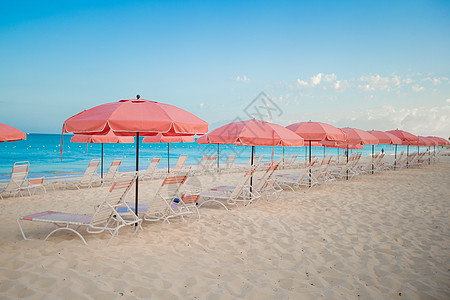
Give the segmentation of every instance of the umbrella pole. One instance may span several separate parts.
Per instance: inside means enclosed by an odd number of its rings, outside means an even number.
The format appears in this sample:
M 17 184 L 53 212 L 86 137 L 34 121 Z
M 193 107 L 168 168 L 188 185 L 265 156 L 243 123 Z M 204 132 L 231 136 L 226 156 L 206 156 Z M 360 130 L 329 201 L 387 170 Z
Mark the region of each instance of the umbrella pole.
M 325 146 L 323 146 L 324 153 L 323 155 L 325 158 L 326 153 Z
M 309 140 L 309 163 L 311 164 L 311 140 Z M 311 168 L 309 168 L 309 188 L 311 188 Z
M 167 144 L 167 156 L 168 160 L 167 169 L 168 173 L 170 173 L 170 159 L 169 150 L 170 146 L 168 142 Z
M 372 174 L 374 174 L 374 145 L 372 145 Z
M 307 165 L 307 151 L 308 147 L 306 145 L 305 147 L 305 168 Z
M 395 146 L 395 150 L 394 165 L 394 170 L 396 170 L 397 159 L 396 161 L 397 157 L 397 143 Z
M 347 165 L 346 176 L 346 180 L 348 180 L 348 172 L 349 174 L 348 169 L 348 145 L 347 143 L 346 152 Z
M 103 143 L 101 143 L 101 177 L 103 180 Z
M 337 147 L 337 153 L 338 151 L 337 159 L 338 159 L 337 163 L 339 164 L 339 147 Z
M 436 161 L 436 153 L 435 149 L 436 151 L 435 146 L 434 144 L 434 151 L 433 155 L 434 159 L 433 160 L 435 164 Z
M 137 132 L 136 135 L 136 176 L 137 174 L 135 185 L 135 214 L 138 215 L 138 194 L 139 190 L 138 185 L 139 180 L 138 176 L 139 166 L 139 132 Z M 138 224 L 136 223 L 135 225 L 137 226 Z
M 220 144 L 217 144 L 217 170 L 219 173 L 220 167 L 220 162 L 219 164 L 220 156 L 220 152 L 219 154 L 220 149 L 220 147 L 219 149 Z
M 252 146 L 251 161 L 251 169 L 252 169 L 254 162 L 254 146 Z M 250 192 L 252 192 L 252 185 L 253 181 L 252 180 L 253 178 L 253 174 L 251 174 L 250 181 Z
M 283 151 L 283 157 L 282 155 L 283 159 L 283 169 L 285 165 L 285 158 L 284 157 L 285 151 L 284 147 L 282 147 Z
M 409 167 L 409 145 L 407 145 L 407 160 L 406 163 L 408 169 Z

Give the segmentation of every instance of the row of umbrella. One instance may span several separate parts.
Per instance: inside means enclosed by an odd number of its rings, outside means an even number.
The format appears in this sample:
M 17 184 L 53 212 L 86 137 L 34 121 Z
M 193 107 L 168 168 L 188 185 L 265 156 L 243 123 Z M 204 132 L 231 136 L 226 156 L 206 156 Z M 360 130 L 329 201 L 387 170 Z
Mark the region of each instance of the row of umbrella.
M 143 142 L 156 143 L 167 143 L 169 148 L 169 143 L 178 142 L 194 142 L 194 135 L 203 135 L 196 142 L 206 144 L 231 144 L 241 146 L 252 146 L 252 160 L 254 155 L 254 146 L 272 146 L 295 147 L 303 146 L 306 142 L 309 147 L 309 158 L 311 162 L 311 146 L 318 146 L 348 148 L 380 144 L 428 146 L 449 143 L 444 139 L 433 137 L 418 137 L 404 131 L 396 130 L 386 132 L 378 131 L 369 132 L 352 128 L 344 128 L 340 129 L 328 124 L 317 122 L 308 122 L 296 123 L 285 127 L 271 123 L 254 119 L 245 121 L 234 122 L 218 128 L 208 133 L 208 123 L 180 108 L 167 104 L 141 99 L 139 95 L 134 99 L 122 100 L 97 106 L 79 113 L 66 120 L 63 125 L 62 133 L 74 133 L 73 142 L 94 143 L 132 143 L 136 136 L 136 171 L 139 171 L 139 136 L 145 136 Z M 26 135 L 20 131 L 14 131 L 12 127 L 5 125 L 0 127 L 0 132 L 5 132 L 4 138 L 0 137 L 0 142 L 26 139 Z M 136 181 L 135 207 L 138 208 L 138 181 Z M 63 140 L 61 136 L 61 158 L 63 149 Z

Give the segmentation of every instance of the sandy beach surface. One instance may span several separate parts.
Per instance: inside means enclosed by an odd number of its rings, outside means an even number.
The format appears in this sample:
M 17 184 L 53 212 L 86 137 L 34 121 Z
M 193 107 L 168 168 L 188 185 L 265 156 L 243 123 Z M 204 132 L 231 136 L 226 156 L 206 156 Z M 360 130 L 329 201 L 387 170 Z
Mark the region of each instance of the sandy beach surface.
M 22 238 L 16 220 L 19 216 L 49 210 L 90 214 L 106 192 L 107 187 L 79 190 L 57 190 L 25 197 L 0 199 L 0 299 L 135 299 L 142 298 L 165 299 L 400 299 L 450 299 L 450 157 L 446 156 L 434 165 L 417 168 L 356 177 L 349 181 L 339 181 L 318 186 L 310 190 L 302 189 L 295 193 L 286 191 L 282 193 L 280 199 L 260 200 L 245 210 L 241 207 L 227 212 L 217 205 L 201 208 L 201 219 L 191 218 L 187 222 L 177 221 L 161 226 L 161 222 L 143 224 L 144 229 L 133 236 L 131 230 L 125 227 L 107 248 L 108 234 L 84 234 L 89 245 L 85 246 L 76 235 L 62 231 L 43 241 L 53 225 L 27 221 L 24 225 L 26 232 L 38 240 L 27 241 Z M 242 174 L 227 174 L 219 176 L 199 176 L 194 180 L 204 188 L 220 184 L 234 184 Z M 149 202 L 162 180 L 154 180 L 140 184 L 141 202 Z

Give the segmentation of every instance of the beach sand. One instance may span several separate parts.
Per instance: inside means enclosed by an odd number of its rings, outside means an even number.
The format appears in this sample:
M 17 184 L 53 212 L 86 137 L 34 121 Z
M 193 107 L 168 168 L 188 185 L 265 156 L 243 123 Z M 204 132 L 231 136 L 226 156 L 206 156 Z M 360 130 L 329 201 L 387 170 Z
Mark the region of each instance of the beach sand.
M 446 156 L 434 165 L 373 175 L 359 176 L 350 181 L 340 181 L 319 186 L 310 190 L 302 189 L 295 193 L 285 191 L 278 200 L 261 200 L 248 208 L 234 208 L 228 212 L 218 206 L 201 208 L 201 220 L 193 218 L 187 222 L 175 221 L 171 224 L 143 223 L 144 230 L 133 236 L 131 230 L 125 227 L 107 248 L 108 234 L 84 234 L 89 245 L 85 246 L 76 235 L 62 231 L 43 241 L 53 225 L 36 222 L 23 223 L 27 233 L 41 240 L 24 241 L 16 222 L 17 217 L 46 210 L 52 210 L 90 214 L 108 189 L 104 187 L 85 190 L 58 190 L 29 197 L 6 198 L 0 201 L 0 299 L 134 299 L 141 298 L 168 299 L 319 299 L 450 299 L 450 157 Z M 221 176 L 199 176 L 197 183 L 204 187 L 235 183 L 241 175 L 229 174 Z M 148 202 L 162 180 L 154 180 L 140 184 L 141 202 Z M 133 199 L 133 191 L 127 198 Z

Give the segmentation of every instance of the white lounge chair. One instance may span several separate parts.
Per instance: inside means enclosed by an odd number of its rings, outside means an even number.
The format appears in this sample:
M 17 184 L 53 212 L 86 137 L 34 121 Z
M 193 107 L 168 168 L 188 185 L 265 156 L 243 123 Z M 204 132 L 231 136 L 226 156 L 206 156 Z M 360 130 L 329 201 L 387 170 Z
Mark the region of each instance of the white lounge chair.
M 0 188 L 0 196 L 3 200 L 3 195 L 8 196 L 14 196 L 14 197 L 18 194 L 22 195 L 21 191 L 23 187 L 27 186 L 26 179 L 28 175 L 29 167 L 29 161 L 23 161 L 14 163 L 10 179 L 8 183 L 5 188 Z
M 184 220 L 184 216 L 192 214 L 192 212 L 188 206 L 184 205 L 183 201 L 180 201 L 181 196 L 179 192 L 180 189 L 186 181 L 188 177 L 188 173 L 184 172 L 182 173 L 177 173 L 169 174 L 163 181 L 160 187 L 153 198 L 151 199 L 149 204 L 140 203 L 138 209 L 138 214 L 141 215 L 144 221 L 161 221 L 169 223 L 171 218 L 180 217 Z M 129 208 L 134 211 L 135 207 L 135 203 L 127 203 Z M 128 211 L 123 212 L 127 213 Z M 122 212 L 122 210 L 118 212 Z
M 119 168 L 122 162 L 122 159 L 114 159 L 111 164 L 109 168 L 107 173 L 101 181 L 102 185 L 111 183 L 114 181 L 117 174 Z
M 30 196 L 35 193 L 35 191 L 39 189 L 43 190 L 44 193 L 46 193 L 46 189 L 44 185 L 44 182 L 45 178 L 43 177 L 39 178 L 30 178 L 26 180 L 26 184 L 23 188 L 22 186 L 22 190 L 26 190 L 28 191 Z
M 184 171 L 191 169 L 189 168 L 184 166 L 188 156 L 179 156 L 179 157 L 175 165 L 169 172 L 176 173 Z
M 229 188 L 225 186 L 219 186 L 212 188 L 207 192 L 201 192 L 200 197 L 201 201 L 198 207 L 200 208 L 202 206 L 206 203 L 214 202 L 221 205 L 228 211 L 227 205 L 233 205 L 237 206 L 237 202 L 242 202 L 246 206 L 254 200 L 260 198 L 261 196 L 254 188 L 252 189 L 249 184 L 250 179 L 253 175 L 259 163 L 253 165 L 250 170 L 246 172 L 240 183 L 236 186 Z
M 52 211 L 48 211 L 22 216 L 17 219 L 18 224 L 24 240 L 32 240 L 25 235 L 21 221 L 35 221 L 55 224 L 59 227 L 50 232 L 45 239 L 46 240 L 56 232 L 66 230 L 74 233 L 79 236 L 87 246 L 87 242 L 78 230 L 79 227 L 85 227 L 88 233 L 97 233 L 108 232 L 112 235 L 107 244 L 108 246 L 113 238 L 117 236 L 120 228 L 131 225 L 135 227 L 134 232 L 140 227 L 141 220 L 131 212 L 126 220 L 121 217 L 116 208 L 128 205 L 124 202 L 124 198 L 136 179 L 136 174 L 132 175 L 124 175 L 114 181 L 104 200 L 100 205 L 96 207 L 94 214 L 90 215 Z
M 307 166 L 307 167 L 301 170 L 299 175 L 291 174 L 281 174 L 277 176 L 276 181 L 279 185 L 283 187 L 283 186 L 287 187 L 293 191 L 301 186 L 305 186 L 310 188 L 319 183 L 319 182 L 312 172 L 311 170 L 317 162 L 317 160 L 313 160 Z
M 100 159 L 92 159 L 81 178 L 79 177 L 68 176 L 68 177 L 57 178 L 46 181 L 46 184 L 51 184 L 54 190 L 56 186 L 61 185 L 65 188 L 70 187 L 68 186 L 73 186 L 79 189 L 83 187 L 91 188 L 93 184 L 99 181 L 99 177 L 96 172 L 100 164 Z
M 148 167 L 144 172 L 140 172 L 139 175 L 139 180 L 144 180 L 148 179 L 150 180 L 154 178 L 159 175 L 157 171 L 157 167 L 161 160 L 161 157 L 153 157 Z
M 234 154 L 230 155 L 229 155 L 226 162 L 224 167 L 219 171 L 223 172 L 231 172 L 233 170 L 233 166 L 236 158 L 236 155 Z

